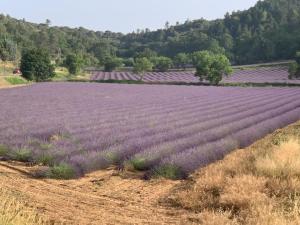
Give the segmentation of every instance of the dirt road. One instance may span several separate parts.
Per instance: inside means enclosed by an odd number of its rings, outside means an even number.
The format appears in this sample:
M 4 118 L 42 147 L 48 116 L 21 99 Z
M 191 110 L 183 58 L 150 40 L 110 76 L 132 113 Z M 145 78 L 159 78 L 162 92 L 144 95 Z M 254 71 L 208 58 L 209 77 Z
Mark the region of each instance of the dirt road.
M 187 211 L 170 208 L 159 203 L 160 199 L 168 195 L 173 187 L 181 182 L 177 181 L 161 180 L 144 181 L 135 175 L 131 174 L 119 174 L 113 169 L 92 173 L 81 179 L 68 181 L 46 180 L 33 179 L 27 174 L 30 169 L 21 164 L 13 163 L 6 163 L 0 162 L 0 185 L 12 191 L 20 194 L 26 201 L 29 207 L 36 209 L 41 216 L 45 216 L 51 220 L 53 224 L 78 224 L 82 225 L 89 224 L 93 225 L 108 224 L 193 224 L 193 221 L 197 220 L 197 215 Z

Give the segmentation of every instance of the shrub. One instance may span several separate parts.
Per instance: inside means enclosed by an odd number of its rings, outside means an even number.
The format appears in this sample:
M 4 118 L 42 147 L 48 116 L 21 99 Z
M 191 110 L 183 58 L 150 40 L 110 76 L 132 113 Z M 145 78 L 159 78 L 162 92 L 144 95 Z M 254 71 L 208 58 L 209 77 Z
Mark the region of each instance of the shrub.
M 50 174 L 50 178 L 57 179 L 71 179 L 75 177 L 75 172 L 73 168 L 69 165 L 65 163 L 61 163 L 61 164 L 55 166 L 51 168 Z
M 143 158 L 135 158 L 129 161 L 131 162 L 129 162 L 133 167 L 135 170 L 139 170 L 142 171 L 148 169 L 146 164 L 146 160 Z
M 81 57 L 77 55 L 73 54 L 71 54 L 67 56 L 65 61 L 64 64 L 65 66 L 68 70 L 70 74 L 75 75 L 79 73 L 82 65 L 83 63 L 83 61 Z
M 181 170 L 181 168 L 175 165 L 163 165 L 154 170 L 155 175 L 165 177 L 165 178 L 175 180 L 180 179 L 184 179 L 188 176 Z
M 7 155 L 9 151 L 8 147 L 4 145 L 0 145 L 0 157 L 2 157 L 7 156 Z
M 153 67 L 153 65 L 150 60 L 144 57 L 142 58 L 136 58 L 134 65 L 134 70 L 133 68 L 134 73 L 138 74 L 140 77 L 140 81 L 142 80 L 146 72 L 151 71 L 152 71 Z
M 110 72 L 114 71 L 114 70 L 122 65 L 122 59 L 115 57 L 107 57 L 105 60 L 104 65 L 104 69 L 106 72 Z
M 155 57 L 151 59 L 151 60 L 155 67 L 155 69 L 161 72 L 166 72 L 172 67 L 173 63 L 171 59 L 170 58 L 161 56 L 162 57 Z
M 39 161 L 37 162 L 45 166 L 53 166 L 54 164 L 54 157 L 48 154 L 44 154 L 40 156 L 37 161 Z
M 22 74 L 22 76 L 28 80 L 32 81 L 33 80 L 38 82 L 43 81 L 45 81 L 55 76 L 54 70 L 54 66 L 51 63 L 50 57 L 49 53 L 45 50 L 41 49 L 32 49 L 24 52 L 23 51 L 21 62 L 21 67 L 20 67 Z
M 13 159 L 21 162 L 30 162 L 32 159 L 32 153 L 30 149 L 22 148 L 18 150 L 13 153 Z

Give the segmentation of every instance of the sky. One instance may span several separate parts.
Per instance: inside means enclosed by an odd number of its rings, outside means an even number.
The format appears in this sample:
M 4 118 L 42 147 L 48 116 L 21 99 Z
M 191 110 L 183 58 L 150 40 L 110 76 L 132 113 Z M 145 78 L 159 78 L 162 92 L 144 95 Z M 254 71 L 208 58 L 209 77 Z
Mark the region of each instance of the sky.
M 151 30 L 162 29 L 167 21 L 174 25 L 177 21 L 182 23 L 188 19 L 191 20 L 203 18 L 210 19 L 223 18 L 226 12 L 248 9 L 249 7 L 254 6 L 257 0 L 0 0 L 0 13 L 9 15 L 15 18 L 21 19 L 25 18 L 27 21 L 39 23 L 43 23 L 48 19 L 56 26 L 83 27 L 97 31 L 105 31 L 107 30 L 126 33 L 141 29 L 149 28 Z

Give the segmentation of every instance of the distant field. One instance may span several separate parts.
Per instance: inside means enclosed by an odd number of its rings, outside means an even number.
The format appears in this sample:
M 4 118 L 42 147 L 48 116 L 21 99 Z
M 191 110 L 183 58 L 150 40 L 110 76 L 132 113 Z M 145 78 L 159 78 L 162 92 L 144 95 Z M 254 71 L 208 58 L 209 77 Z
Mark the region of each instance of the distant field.
M 151 171 L 153 175 L 157 174 L 172 178 L 181 178 L 198 168 L 220 159 L 235 148 L 247 146 L 278 128 L 283 127 L 300 119 L 300 88 L 250 88 L 163 86 L 98 84 L 80 83 L 43 83 L 14 89 L 0 90 L 0 158 L 43 164 L 52 168 L 48 174 L 62 178 L 82 175 L 88 172 L 108 167 L 113 164 L 122 165 L 130 169 Z
M 288 79 L 288 71 L 286 67 L 262 67 L 260 68 L 252 68 L 241 70 L 236 70 L 232 75 L 228 77 L 224 77 L 222 83 L 258 83 L 271 83 L 294 84 L 300 84 L 300 80 L 292 80 Z M 158 72 L 150 72 L 145 74 L 143 81 L 147 83 L 198 83 L 199 79 L 194 76 L 195 72 L 191 71 L 181 71 L 179 72 L 164 72 L 166 73 Z M 95 73 L 91 76 L 91 80 L 96 81 L 101 81 L 116 80 L 120 81 L 125 80 L 131 80 L 135 81 L 139 80 L 139 76 L 130 72 L 93 72 Z

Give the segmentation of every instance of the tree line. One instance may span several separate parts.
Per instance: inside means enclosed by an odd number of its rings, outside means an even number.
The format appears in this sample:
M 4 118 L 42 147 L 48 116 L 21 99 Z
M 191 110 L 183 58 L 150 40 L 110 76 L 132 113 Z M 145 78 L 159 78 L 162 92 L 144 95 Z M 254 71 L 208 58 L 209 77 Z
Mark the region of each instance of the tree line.
M 189 61 L 184 54 L 191 54 L 198 51 L 208 51 L 218 54 L 225 54 L 230 60 L 232 64 L 246 64 L 293 58 L 297 49 L 300 49 L 300 0 L 265 0 L 259 2 L 253 7 L 248 10 L 235 12 L 226 14 L 224 19 L 209 21 L 203 19 L 178 23 L 173 26 L 167 23 L 164 29 L 153 31 L 147 29 L 125 34 L 107 31 L 103 32 L 94 32 L 81 27 L 75 29 L 51 26 L 51 20 L 41 24 L 30 23 L 24 20 L 18 20 L 6 15 L 0 15 L 0 52 L 2 60 L 19 60 L 23 50 L 34 48 L 43 48 L 47 49 L 52 60 L 58 65 L 63 64 L 68 56 L 74 55 L 80 58 L 82 65 L 106 67 L 108 71 L 112 65 L 120 64 L 120 57 L 125 65 L 131 66 L 134 60 L 149 50 L 161 57 L 167 57 L 173 60 L 175 66 L 177 59 Z M 169 63 L 166 58 L 159 58 L 160 62 Z

